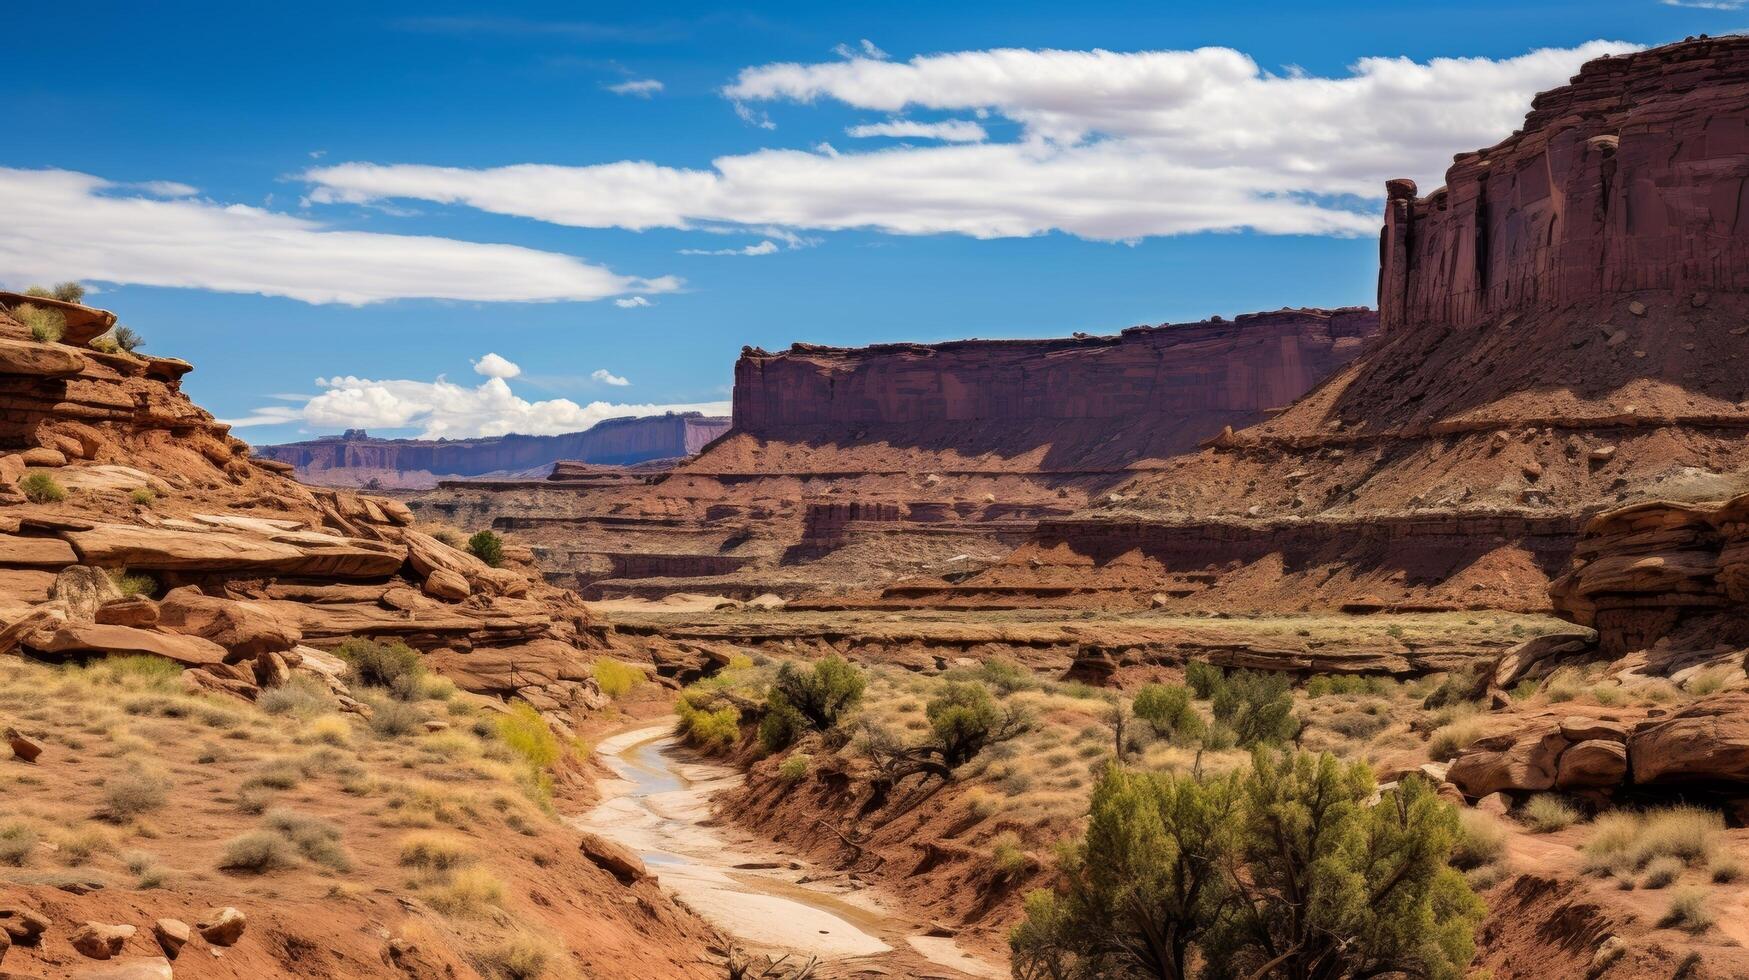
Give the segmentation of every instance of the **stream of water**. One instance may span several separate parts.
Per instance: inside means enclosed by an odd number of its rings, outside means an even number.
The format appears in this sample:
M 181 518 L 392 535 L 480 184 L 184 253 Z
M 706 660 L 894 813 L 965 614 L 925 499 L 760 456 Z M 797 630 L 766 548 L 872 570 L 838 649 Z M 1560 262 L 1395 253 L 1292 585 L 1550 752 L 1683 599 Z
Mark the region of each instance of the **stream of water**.
M 710 797 L 742 780 L 735 770 L 682 755 L 666 727 L 629 731 L 600 742 L 596 751 L 618 777 L 603 784 L 604 800 L 574 823 L 637 851 L 662 884 L 712 924 L 754 948 L 785 950 L 832 960 L 874 956 L 893 950 L 889 942 L 905 942 L 930 962 L 976 977 L 1005 978 L 1006 972 L 964 953 L 950 940 L 913 935 L 908 925 L 887 915 L 874 901 L 861 892 L 834 893 L 799 883 L 791 862 L 744 835 L 711 825 Z

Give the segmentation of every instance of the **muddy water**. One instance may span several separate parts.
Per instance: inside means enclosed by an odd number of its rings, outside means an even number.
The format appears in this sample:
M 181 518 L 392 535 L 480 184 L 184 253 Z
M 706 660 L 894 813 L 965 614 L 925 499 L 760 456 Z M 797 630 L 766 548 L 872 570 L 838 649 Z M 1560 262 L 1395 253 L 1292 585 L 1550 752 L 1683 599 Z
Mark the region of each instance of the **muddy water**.
M 679 752 L 666 727 L 630 731 L 601 742 L 596 751 L 619 777 L 603 784 L 604 802 L 573 822 L 638 852 L 663 885 L 720 929 L 754 949 L 793 951 L 832 960 L 879 956 L 901 943 L 931 962 L 971 976 L 1001 978 L 1007 971 L 969 956 L 948 940 L 923 938 L 913 926 L 886 913 L 866 892 L 833 892 L 797 882 L 803 872 L 750 836 L 712 824 L 709 802 L 714 793 L 738 785 L 741 776 L 730 768 L 703 762 Z

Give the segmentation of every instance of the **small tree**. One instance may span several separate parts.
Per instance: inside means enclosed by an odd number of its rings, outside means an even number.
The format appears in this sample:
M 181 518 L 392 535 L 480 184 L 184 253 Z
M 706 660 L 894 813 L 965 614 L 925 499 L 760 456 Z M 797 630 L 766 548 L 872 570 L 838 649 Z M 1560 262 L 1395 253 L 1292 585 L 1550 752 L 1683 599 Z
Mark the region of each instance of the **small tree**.
M 814 662 L 811 669 L 805 669 L 792 662 L 785 662 L 780 666 L 768 697 L 768 710 L 797 712 L 815 730 L 826 731 L 836 726 L 844 714 L 860 702 L 866 688 L 866 678 L 862 670 L 839 656 L 831 655 Z
M 503 559 L 503 542 L 499 535 L 489 530 L 481 530 L 468 538 L 467 547 L 469 552 L 491 567 L 498 567 Z
M 1293 714 L 1292 690 L 1286 674 L 1262 673 L 1241 670 L 1228 675 L 1213 691 L 1211 707 L 1215 719 L 1232 729 L 1241 746 L 1276 745 L 1293 738 L 1299 729 L 1299 723 Z
M 949 682 L 940 694 L 925 704 L 925 713 L 935 740 L 933 747 L 948 770 L 954 770 L 974 758 L 988 746 L 1018 736 L 1024 729 L 1024 723 L 1018 714 L 999 705 L 982 684 L 966 682 Z
M 1133 711 L 1136 716 L 1149 724 L 1157 736 L 1177 741 L 1191 741 L 1202 738 L 1206 731 L 1206 725 L 1192 705 L 1191 690 L 1181 685 L 1149 684 L 1139 689 L 1134 698 Z

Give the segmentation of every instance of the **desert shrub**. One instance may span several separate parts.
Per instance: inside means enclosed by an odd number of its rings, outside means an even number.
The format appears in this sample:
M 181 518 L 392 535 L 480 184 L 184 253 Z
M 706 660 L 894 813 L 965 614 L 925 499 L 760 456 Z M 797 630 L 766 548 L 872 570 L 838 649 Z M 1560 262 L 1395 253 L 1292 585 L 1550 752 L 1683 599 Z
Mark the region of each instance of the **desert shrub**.
M 446 872 L 473 862 L 477 856 L 469 844 L 463 839 L 453 835 L 428 832 L 418 832 L 407 835 L 398 845 L 398 860 L 401 865 L 429 871 Z
M 255 830 L 233 838 L 224 845 L 218 864 L 219 869 L 260 874 L 294 867 L 298 864 L 297 849 L 284 835 L 266 830 Z
M 449 879 L 426 896 L 430 904 L 446 915 L 482 916 L 503 902 L 504 884 L 483 868 L 473 867 L 455 872 Z
M 331 746 L 339 747 L 348 745 L 351 741 L 352 733 L 352 724 L 339 714 L 323 714 L 313 718 L 305 729 L 304 734 L 308 740 Z
M 1185 681 L 1199 700 L 1206 700 L 1211 698 L 1224 679 L 1224 672 L 1217 666 L 1201 661 L 1189 661 L 1185 667 Z
M 29 330 L 34 340 L 44 343 L 58 343 L 64 335 L 66 322 L 64 314 L 59 310 L 40 307 L 34 304 L 22 303 L 11 308 L 10 315 Z
M 22 866 L 27 863 L 32 850 L 38 842 L 39 836 L 33 828 L 21 822 L 14 821 L 0 825 L 0 865 Z
M 1560 831 L 1579 821 L 1580 815 L 1572 806 L 1558 796 L 1545 793 L 1534 796 L 1526 803 L 1521 812 L 1521 817 L 1534 833 L 1542 834 Z
M 565 751 L 558 738 L 533 706 L 524 701 L 511 702 L 509 711 L 497 720 L 495 733 L 500 743 L 504 745 L 518 765 L 520 782 L 528 796 L 544 807 L 549 806 L 552 794 L 552 769 L 564 758 Z
M 1646 864 L 1642 886 L 1648 889 L 1661 889 L 1675 882 L 1685 868 L 1684 862 L 1674 857 L 1658 857 Z
M 157 499 L 157 492 L 149 487 L 141 487 L 130 491 L 130 501 L 139 506 L 151 506 Z
M 1107 770 L 1093 792 L 1086 833 L 1063 853 L 1061 868 L 1066 887 L 1029 894 L 1025 919 L 1010 936 L 1017 975 L 1080 980 L 1099 978 L 1189 977 L 1192 964 L 1220 964 L 1218 976 L 1371 976 L 1396 974 L 1458 979 L 1474 953 L 1473 932 L 1484 911 L 1462 875 L 1447 863 L 1459 835 L 1458 816 L 1423 780 L 1407 780 L 1372 807 L 1365 805 L 1375 786 L 1364 763 L 1346 765 L 1327 755 L 1257 752 L 1250 769 L 1217 776 Z
M 137 655 L 111 655 L 91 667 L 92 674 L 125 686 L 163 690 L 180 686 L 183 668 L 179 663 L 157 656 L 141 654 Z
M 1423 707 L 1430 709 L 1453 706 L 1470 702 L 1476 686 L 1477 677 L 1474 672 L 1466 671 L 1449 672 L 1442 676 L 1439 683 L 1423 700 Z
M 49 472 L 37 470 L 26 473 L 18 482 L 18 488 L 31 503 L 53 503 L 65 500 L 68 492 Z
M 106 819 L 118 822 L 130 819 L 163 807 L 167 799 L 169 785 L 164 778 L 137 767 L 130 768 L 105 780 L 102 789 L 100 815 Z
M 1026 872 L 1032 863 L 1023 849 L 1020 837 L 1014 831 L 1004 831 L 992 839 L 990 855 L 992 864 L 1001 877 L 1012 879 Z
M 837 655 L 831 655 L 814 662 L 809 669 L 787 661 L 780 666 L 768 697 L 779 696 L 798 712 L 815 730 L 826 731 L 837 725 L 843 715 L 859 703 L 866 689 L 866 676 L 862 670 Z
M 60 836 L 57 842 L 58 848 L 57 856 L 62 863 L 71 866 L 79 866 L 84 864 L 96 855 L 110 853 L 116 850 L 115 840 L 100 828 L 88 826 Z
M 1482 736 L 1484 729 L 1482 720 L 1465 716 L 1435 730 L 1428 744 L 1428 755 L 1436 761 L 1450 760 Z
M 1714 883 L 1723 884 L 1736 883 L 1744 878 L 1744 866 L 1734 857 L 1724 856 L 1714 858 L 1709 867 L 1710 877 Z
M 806 753 L 798 752 L 785 759 L 779 766 L 779 774 L 782 779 L 788 782 L 796 782 L 806 777 L 809 771 L 812 757 Z
M 983 684 L 971 682 L 948 682 L 939 695 L 926 702 L 925 715 L 934 737 L 933 747 L 939 754 L 941 762 L 951 771 L 974 758 L 989 745 L 1012 738 L 1025 724 L 1019 715 L 998 705 Z
M 144 346 L 143 337 L 130 327 L 123 325 L 118 325 L 106 334 L 115 346 L 121 350 L 129 353 L 133 353 Z
M 258 696 L 255 703 L 262 711 L 277 715 L 287 714 L 302 718 L 312 717 L 326 713 L 333 708 L 334 703 L 326 686 L 307 676 L 299 675 L 291 678 L 284 684 L 264 689 Z
M 342 832 L 339 826 L 327 820 L 276 808 L 268 812 L 263 821 L 266 828 L 283 836 L 302 857 L 324 867 L 343 872 L 350 869 L 350 859 L 341 843 Z
M 1215 691 L 1210 703 L 1215 719 L 1231 728 L 1242 746 L 1275 745 L 1294 737 L 1300 726 L 1294 715 L 1291 686 L 1286 674 L 1255 672 L 1242 670 L 1228 674 Z
M 1687 680 L 1684 688 L 1691 696 L 1702 697 L 1716 693 L 1724 689 L 1732 676 L 1732 672 L 1717 667 L 1697 672 Z
M 130 573 L 125 569 L 118 568 L 110 571 L 109 576 L 113 585 L 122 596 L 127 597 L 140 596 L 150 598 L 158 591 L 158 582 L 150 574 Z
M 1329 696 L 1382 696 L 1390 693 L 1396 684 L 1392 679 L 1374 675 L 1355 675 L 1340 674 L 1315 676 L 1307 682 L 1304 690 L 1308 698 L 1319 698 Z
M 740 711 L 730 704 L 717 707 L 695 705 L 692 699 L 684 696 L 676 703 L 676 711 L 679 716 L 678 732 L 689 744 L 708 752 L 722 752 L 733 746 L 740 736 Z
M 1039 687 L 1039 681 L 1029 670 L 1003 658 L 992 658 L 981 665 L 979 672 L 982 680 L 999 693 L 1005 695 L 1024 690 L 1030 690 Z
M 242 787 L 246 789 L 259 787 L 277 790 L 291 789 L 300 784 L 305 776 L 302 769 L 295 761 L 288 759 L 277 759 L 269 761 L 256 769 L 254 773 L 243 782 Z
M 1206 732 L 1206 724 L 1192 705 L 1192 691 L 1183 685 L 1149 684 L 1138 690 L 1131 709 L 1136 717 L 1148 723 L 1156 735 L 1177 742 L 1188 742 L 1200 739 Z
M 1707 930 L 1714 922 L 1714 916 L 1707 904 L 1707 893 L 1696 886 L 1677 890 L 1672 896 L 1665 915 L 1659 922 L 1660 926 L 1678 928 L 1697 933 Z
M 647 680 L 645 673 L 637 668 L 609 657 L 598 657 L 594 662 L 592 672 L 595 680 L 603 693 L 612 698 L 618 698 L 628 693 L 639 684 Z
M 760 722 L 758 733 L 761 745 L 769 754 L 789 748 L 808 726 L 806 719 L 781 693 L 773 692 L 768 695 L 766 710 Z
M 470 537 L 467 542 L 468 551 L 487 565 L 496 568 L 503 562 L 503 542 L 500 536 L 489 530 L 481 530 Z
M 420 730 L 425 720 L 424 713 L 411 704 L 395 699 L 380 699 L 373 702 L 369 725 L 374 733 L 385 738 L 397 738 L 412 734 Z
M 71 303 L 82 303 L 87 290 L 81 283 L 74 281 L 67 281 L 56 284 L 51 290 L 47 291 L 46 295 L 58 300 Z
M 1353 739 L 1368 739 L 1389 725 L 1389 719 L 1381 715 L 1360 711 L 1348 711 L 1319 720 L 1319 725 L 1342 736 Z
M 549 943 L 528 935 L 520 935 L 502 941 L 480 953 L 477 960 L 482 973 L 494 980 L 540 980 L 563 956 Z
M 333 652 L 348 664 L 348 681 L 357 685 L 386 688 L 399 693 L 413 693 L 417 688 L 408 688 L 410 684 L 416 685 L 424 670 L 419 653 L 400 641 L 394 640 L 383 642 L 354 637 L 343 641 Z
M 1605 815 L 1594 821 L 1590 836 L 1581 848 L 1587 869 L 1612 873 L 1642 869 L 1657 858 L 1671 857 L 1692 865 L 1703 864 L 1717 852 L 1724 821 L 1718 813 L 1691 806 L 1677 806 L 1638 814 L 1617 812 Z
M 1507 846 L 1507 832 L 1493 816 L 1477 810 L 1465 809 L 1459 812 L 1459 835 L 1453 847 L 1451 859 L 1453 865 L 1461 869 L 1471 869 L 1496 862 L 1504 856 Z

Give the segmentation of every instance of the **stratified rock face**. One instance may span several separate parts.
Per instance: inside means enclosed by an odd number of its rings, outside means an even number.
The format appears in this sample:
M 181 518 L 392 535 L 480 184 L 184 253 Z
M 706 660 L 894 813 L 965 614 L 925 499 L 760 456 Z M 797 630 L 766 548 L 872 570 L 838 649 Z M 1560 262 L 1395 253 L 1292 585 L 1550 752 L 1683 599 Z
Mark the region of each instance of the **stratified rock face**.
M 602 421 L 586 431 L 549 436 L 517 435 L 457 440 L 375 439 L 356 429 L 343 436 L 255 448 L 256 456 L 292 464 L 301 480 L 323 485 L 355 485 L 374 478 L 390 483 L 398 472 L 424 474 L 424 486 L 434 486 L 438 477 L 472 477 L 487 474 L 524 474 L 567 459 L 592 464 L 623 465 L 692 455 L 729 429 L 729 419 L 692 413 L 673 413 L 657 416 L 617 418 Z
M 668 473 L 597 473 L 565 466 L 546 487 L 518 487 L 513 495 L 453 482 L 411 503 L 470 524 L 485 519 L 529 537 L 555 580 L 577 585 L 590 597 L 657 596 L 682 590 L 745 598 L 865 589 L 906 575 L 961 575 L 1004 555 L 1043 519 L 1066 516 L 1104 489 L 1285 404 L 1357 355 L 1377 329 L 1371 310 L 1280 310 L 1198 323 L 1133 328 L 1118 336 L 891 345 L 849 350 L 800 345 L 775 355 L 748 348 L 736 366 L 735 429 Z
M 1222 424 L 1249 425 L 1269 409 L 1285 406 L 1355 356 L 1377 328 L 1377 315 L 1363 308 L 1335 310 L 1285 310 L 1220 320 L 1127 329 L 1120 336 L 1026 341 L 964 341 L 934 345 L 894 344 L 848 350 L 798 344 L 778 355 L 747 348 L 735 367 L 734 416 L 736 432 L 777 439 L 798 430 L 832 430 L 845 442 L 867 427 L 991 424 L 987 430 L 969 430 L 963 455 L 1010 452 L 1036 444 L 1038 435 L 1063 433 L 1059 423 L 1094 422 L 1167 429 L 1179 445 L 1127 446 L 1139 454 L 1170 455 L 1218 433 Z M 1102 425 L 1098 439 L 1107 439 L 1112 431 Z
M 1587 63 L 1568 86 L 1538 95 L 1520 133 L 1487 150 L 1460 154 L 1446 176 L 1446 186 L 1419 200 L 1410 181 L 1392 181 L 1381 247 L 1380 308 L 1386 334 L 1432 324 L 1458 328 L 1495 323 L 1507 315 L 1545 310 L 1603 294 L 1641 291 L 1749 290 L 1749 196 L 1742 193 L 1749 174 L 1749 43 L 1740 37 L 1686 43 Z

